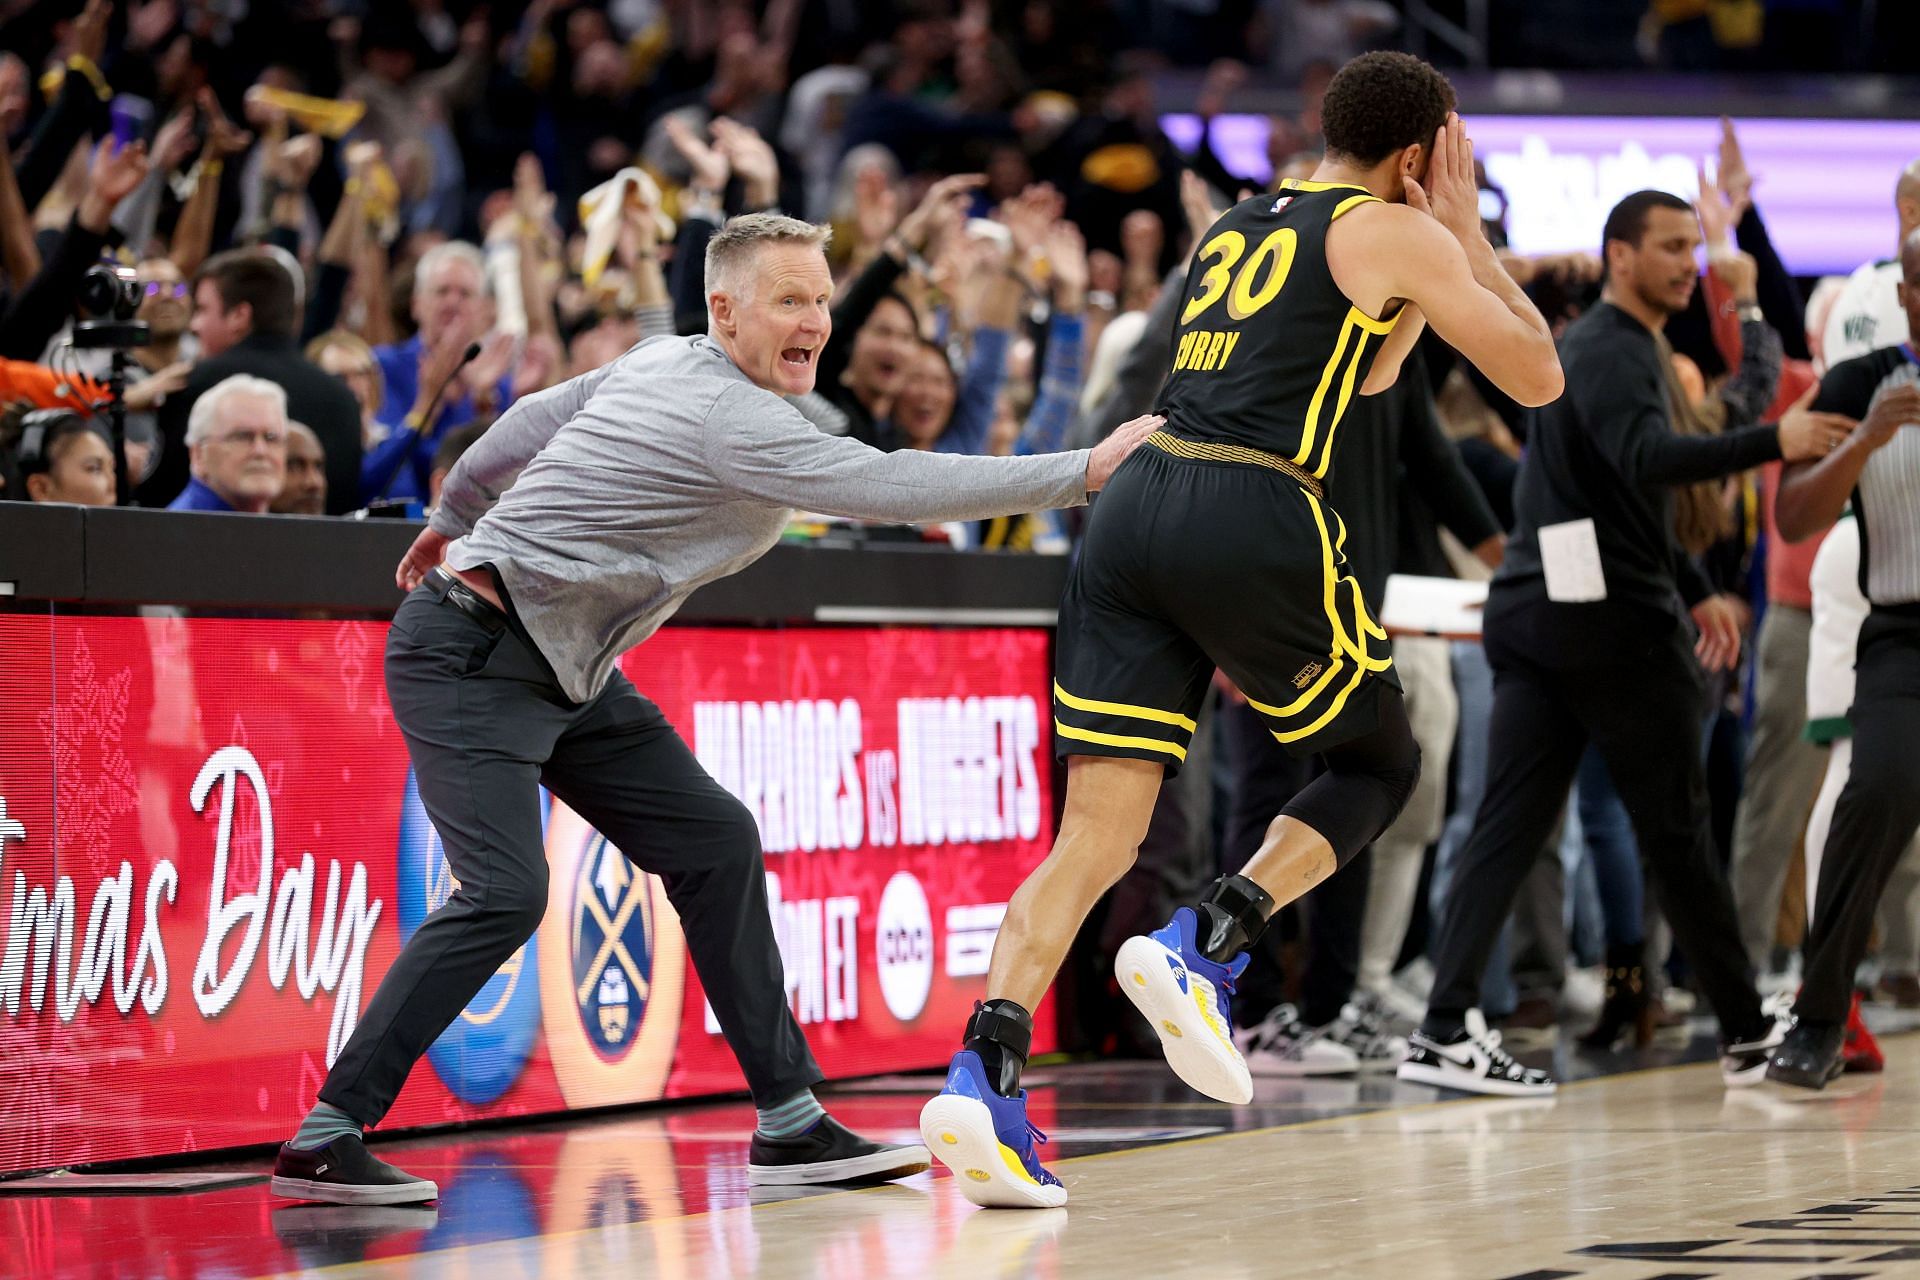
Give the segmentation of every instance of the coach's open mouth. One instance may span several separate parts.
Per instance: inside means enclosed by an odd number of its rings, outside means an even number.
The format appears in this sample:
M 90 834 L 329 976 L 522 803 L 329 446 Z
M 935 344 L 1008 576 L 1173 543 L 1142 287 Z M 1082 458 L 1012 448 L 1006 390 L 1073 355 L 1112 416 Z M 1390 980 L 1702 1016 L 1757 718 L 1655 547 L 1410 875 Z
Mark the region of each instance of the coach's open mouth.
M 791 366 L 798 367 L 805 367 L 811 364 L 815 353 L 811 348 L 790 347 L 781 352 L 782 361 Z

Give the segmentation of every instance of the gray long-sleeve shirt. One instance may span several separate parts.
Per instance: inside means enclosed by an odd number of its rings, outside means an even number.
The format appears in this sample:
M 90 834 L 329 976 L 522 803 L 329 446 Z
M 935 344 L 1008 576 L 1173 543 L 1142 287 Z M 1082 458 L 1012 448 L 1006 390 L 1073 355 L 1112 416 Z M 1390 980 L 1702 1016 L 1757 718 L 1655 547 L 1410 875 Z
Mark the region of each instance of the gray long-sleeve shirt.
M 907 522 L 980 519 L 1084 503 L 1086 452 L 1006 458 L 966 457 L 909 451 L 882 453 L 856 441 L 824 435 L 780 397 L 755 385 L 709 337 L 650 338 L 599 369 L 516 403 L 462 458 L 447 478 L 431 527 L 452 539 L 445 561 L 461 571 L 492 565 L 503 580 L 518 616 L 573 700 L 586 701 L 602 690 L 621 654 L 648 638 L 699 586 L 742 569 L 775 545 L 794 508 L 852 517 Z

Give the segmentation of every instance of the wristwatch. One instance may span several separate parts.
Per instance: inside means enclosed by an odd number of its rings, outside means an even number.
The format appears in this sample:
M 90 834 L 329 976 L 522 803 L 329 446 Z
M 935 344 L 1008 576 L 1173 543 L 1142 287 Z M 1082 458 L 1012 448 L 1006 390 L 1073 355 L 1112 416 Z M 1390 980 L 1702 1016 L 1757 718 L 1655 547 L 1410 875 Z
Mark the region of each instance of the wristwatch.
M 1764 315 L 1762 308 L 1756 303 L 1748 303 L 1737 306 L 1736 314 L 1742 323 L 1763 321 Z

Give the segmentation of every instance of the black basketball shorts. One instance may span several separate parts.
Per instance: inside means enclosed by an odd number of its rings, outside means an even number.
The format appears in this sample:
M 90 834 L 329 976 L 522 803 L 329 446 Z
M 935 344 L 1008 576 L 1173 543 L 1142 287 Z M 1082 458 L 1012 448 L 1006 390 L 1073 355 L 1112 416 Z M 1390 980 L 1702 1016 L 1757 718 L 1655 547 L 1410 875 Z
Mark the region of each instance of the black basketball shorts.
M 1099 755 L 1154 760 L 1174 774 L 1184 762 L 1205 692 L 1216 668 L 1238 687 L 1290 755 L 1312 755 L 1373 730 L 1381 686 L 1399 687 L 1385 632 L 1370 615 L 1357 582 L 1346 571 L 1344 523 L 1317 493 L 1318 484 L 1269 453 L 1155 436 L 1129 458 L 1097 501 L 1063 598 L 1058 631 L 1054 701 L 1056 755 Z

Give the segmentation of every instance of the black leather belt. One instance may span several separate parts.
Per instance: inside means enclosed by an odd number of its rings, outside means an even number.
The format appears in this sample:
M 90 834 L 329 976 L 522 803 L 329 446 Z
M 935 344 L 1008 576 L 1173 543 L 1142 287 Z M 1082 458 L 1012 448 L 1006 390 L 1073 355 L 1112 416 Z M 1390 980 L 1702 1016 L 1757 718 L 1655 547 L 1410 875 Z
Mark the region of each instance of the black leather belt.
M 436 567 L 425 576 L 423 582 L 443 603 L 451 605 L 473 619 L 490 633 L 498 633 L 508 626 L 506 614 L 443 568 Z

